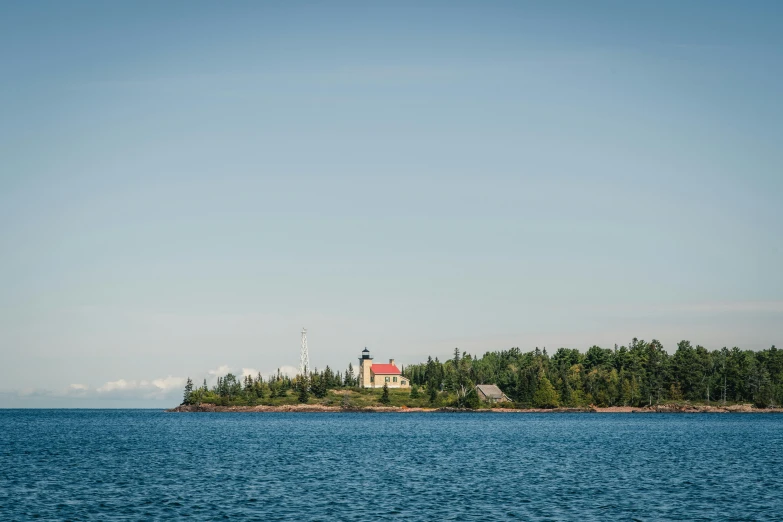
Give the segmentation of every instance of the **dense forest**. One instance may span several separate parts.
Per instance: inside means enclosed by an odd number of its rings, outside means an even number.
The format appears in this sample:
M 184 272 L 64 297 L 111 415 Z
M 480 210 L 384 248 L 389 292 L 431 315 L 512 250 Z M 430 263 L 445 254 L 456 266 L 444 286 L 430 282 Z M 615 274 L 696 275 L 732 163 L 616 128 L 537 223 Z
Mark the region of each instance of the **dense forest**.
M 425 403 L 442 406 L 476 407 L 479 403 L 474 390 L 475 384 L 497 384 L 518 407 L 646 406 L 667 402 L 722 403 L 752 403 L 758 407 L 781 406 L 783 402 L 783 351 L 774 346 L 761 352 L 736 348 L 710 351 L 701 346 L 694 346 L 688 341 L 680 341 L 674 354 L 669 354 L 659 342 L 634 339 L 628 345 L 610 349 L 593 346 L 583 353 L 576 349 L 560 348 L 551 357 L 544 348 L 524 353 L 517 348 L 487 353 L 480 357 L 455 350 L 452 358 L 443 362 L 429 357 L 426 363 L 406 366 L 402 371 L 411 381 L 413 388 L 404 392 L 413 406 Z M 274 404 L 287 397 L 303 402 L 325 397 L 330 390 L 356 389 L 357 382 L 353 367 L 349 366 L 343 374 L 329 369 L 291 378 L 278 374 L 263 380 L 261 375 L 238 378 L 231 374 L 219 378 L 215 386 L 194 387 L 189 378 L 183 403 L 244 404 Z
M 482 357 L 475 357 L 455 350 L 454 358 L 443 363 L 431 358 L 425 363 L 407 367 L 405 371 L 412 383 L 455 391 L 479 383 L 496 384 L 516 403 L 525 406 L 549 407 L 562 406 L 578 407 L 587 405 L 608 406 L 620 405 L 641 406 L 669 401 L 716 402 L 749 402 L 761 407 L 783 404 L 783 352 L 775 347 L 757 352 L 737 348 L 709 351 L 701 346 L 694 346 L 688 341 L 681 341 L 673 355 L 669 354 L 657 340 L 646 342 L 634 338 L 629 345 L 609 349 L 593 346 L 583 353 L 576 349 L 560 348 L 551 357 L 545 349 L 522 353 L 518 348 L 497 352 L 488 352 Z

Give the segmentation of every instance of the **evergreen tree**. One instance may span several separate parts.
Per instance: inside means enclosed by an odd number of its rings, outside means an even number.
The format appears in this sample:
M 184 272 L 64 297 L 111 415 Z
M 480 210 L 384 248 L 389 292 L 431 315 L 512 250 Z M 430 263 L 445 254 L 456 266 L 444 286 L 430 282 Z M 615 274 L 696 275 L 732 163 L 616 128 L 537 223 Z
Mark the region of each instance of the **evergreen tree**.
M 298 402 L 303 403 L 307 403 L 309 399 L 309 385 L 308 380 L 306 376 L 300 376 L 298 383 Z
M 681 341 L 672 356 L 655 340 L 648 342 L 634 338 L 628 345 L 605 349 L 594 345 L 583 353 L 576 349 L 560 348 L 549 358 L 545 349 L 521 352 L 518 347 L 487 353 L 479 357 L 454 349 L 453 358 L 442 363 L 436 358 L 428 357 L 426 363 L 405 366 L 403 374 L 411 384 L 410 399 L 428 399 L 434 405 L 446 399 L 463 406 L 474 383 L 496 384 L 519 405 L 527 407 L 582 406 L 590 404 L 609 406 L 616 404 L 643 406 L 666 400 L 750 402 L 758 407 L 783 405 L 783 351 L 773 347 L 758 352 L 737 348 L 709 351 L 686 340 Z M 301 390 L 301 378 L 292 379 L 279 371 L 267 379 L 246 376 L 241 379 L 231 374 L 218 377 L 214 386 L 208 387 L 206 378 L 199 388 L 189 379 L 183 396 L 183 404 L 214 403 L 219 405 L 250 404 L 265 396 L 295 399 Z M 328 368 L 305 377 L 305 395 L 325 396 L 328 389 L 356 385 L 355 369 L 350 363 L 343 375 Z
M 191 395 L 193 391 L 193 384 L 192 380 L 188 376 L 186 383 L 183 396 L 183 404 L 187 405 L 191 404 Z
M 434 382 L 435 378 L 435 364 L 431 356 L 428 356 L 428 359 L 424 369 L 424 373 L 423 377 L 424 381 L 428 383 L 428 387 L 430 382 Z
M 334 375 L 332 371 L 328 365 L 327 365 L 325 369 L 322 374 L 322 378 L 325 391 L 335 386 L 334 383 Z
M 221 381 L 222 387 L 223 389 L 221 395 L 226 396 L 229 401 L 241 395 L 242 389 L 242 385 L 237 379 L 235 375 L 229 372 Z
M 346 387 L 353 386 L 355 385 L 354 378 L 354 371 L 351 363 L 350 362 L 348 368 L 345 373 L 344 384 Z
M 381 404 L 388 405 L 390 402 L 389 391 L 388 386 L 385 382 L 384 384 L 382 394 L 380 400 Z
M 429 398 L 429 402 L 434 404 L 437 399 L 438 393 L 438 392 L 437 388 L 432 384 L 428 384 Z
M 313 394 L 318 398 L 322 398 L 326 396 L 328 389 L 328 374 L 325 372 L 320 374 L 316 373 L 312 375 L 311 390 Z

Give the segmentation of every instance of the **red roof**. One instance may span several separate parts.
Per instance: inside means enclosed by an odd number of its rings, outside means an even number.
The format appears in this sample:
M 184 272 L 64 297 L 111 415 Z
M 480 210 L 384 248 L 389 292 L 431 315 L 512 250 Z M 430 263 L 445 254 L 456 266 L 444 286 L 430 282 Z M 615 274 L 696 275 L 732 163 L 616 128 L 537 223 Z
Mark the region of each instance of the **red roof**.
M 400 370 L 393 364 L 372 364 L 371 369 L 372 373 L 377 374 L 392 374 L 397 375 L 401 374 Z

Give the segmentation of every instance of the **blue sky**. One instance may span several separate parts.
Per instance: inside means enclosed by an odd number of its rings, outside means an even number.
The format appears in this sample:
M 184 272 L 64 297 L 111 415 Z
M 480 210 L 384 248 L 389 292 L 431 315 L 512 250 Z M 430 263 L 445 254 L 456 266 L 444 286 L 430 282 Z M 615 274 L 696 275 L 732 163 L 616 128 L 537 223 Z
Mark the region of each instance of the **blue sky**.
M 660 339 L 669 350 L 682 338 L 712 349 L 727 346 L 760 349 L 783 343 L 783 215 L 779 197 L 783 193 L 782 8 L 778 2 L 655 2 L 511 2 L 479 3 L 173 2 L 18 2 L 0 8 L 0 406 L 160 406 L 175 401 L 185 375 L 200 379 L 228 369 L 269 372 L 297 364 L 300 327 L 309 327 L 312 364 L 343 369 L 368 345 L 375 357 L 413 364 L 432 354 L 446 359 L 456 346 L 475 354 L 495 349 L 626 344 L 632 337 Z

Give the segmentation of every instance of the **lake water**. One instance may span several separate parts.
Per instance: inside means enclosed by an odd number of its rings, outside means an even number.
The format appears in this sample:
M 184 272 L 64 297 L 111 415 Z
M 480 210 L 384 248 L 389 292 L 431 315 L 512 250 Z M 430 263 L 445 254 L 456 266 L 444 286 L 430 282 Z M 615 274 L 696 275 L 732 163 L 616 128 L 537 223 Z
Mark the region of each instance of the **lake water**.
M 138 520 L 175 518 L 257 520 L 347 520 L 392 519 L 423 520 L 609 520 L 783 520 L 783 415 L 657 414 L 365 414 L 291 413 L 179 414 L 148 410 L 0 410 L 0 520 Z

